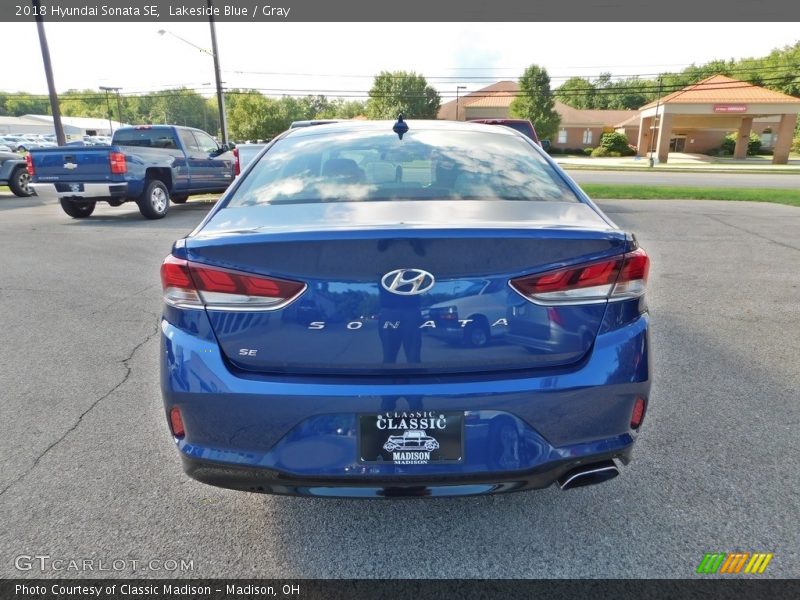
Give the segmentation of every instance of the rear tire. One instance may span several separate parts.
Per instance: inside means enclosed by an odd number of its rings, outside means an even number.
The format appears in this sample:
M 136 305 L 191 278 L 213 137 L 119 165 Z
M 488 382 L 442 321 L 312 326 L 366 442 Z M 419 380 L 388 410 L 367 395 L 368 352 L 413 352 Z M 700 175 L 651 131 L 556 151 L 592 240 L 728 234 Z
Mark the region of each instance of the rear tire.
M 19 197 L 28 197 L 32 196 L 34 192 L 32 188 L 29 187 L 30 177 L 25 167 L 17 167 L 13 172 L 9 180 L 8 185 L 13 194 Z
M 170 200 L 167 188 L 161 180 L 153 179 L 146 182 L 145 188 L 142 194 L 137 200 L 137 204 L 141 213 L 145 218 L 152 219 L 159 219 L 164 217 L 168 213 Z
M 91 201 L 79 203 L 72 200 L 61 199 L 60 202 L 62 208 L 65 213 L 71 217 L 77 219 L 89 217 L 93 212 L 96 205 L 96 201 Z

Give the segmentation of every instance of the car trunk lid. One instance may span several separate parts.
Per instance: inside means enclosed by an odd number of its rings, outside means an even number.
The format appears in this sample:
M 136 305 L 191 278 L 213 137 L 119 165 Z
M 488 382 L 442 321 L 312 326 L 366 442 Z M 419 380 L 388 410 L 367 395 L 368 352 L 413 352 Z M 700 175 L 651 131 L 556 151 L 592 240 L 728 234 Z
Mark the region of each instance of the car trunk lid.
M 542 306 L 532 303 L 508 284 L 513 278 L 625 253 L 630 240 L 589 206 L 577 203 L 484 201 L 411 201 L 407 202 L 300 204 L 224 209 L 214 214 L 185 243 L 185 258 L 195 263 L 303 283 L 307 286 L 298 298 L 284 307 L 264 313 L 207 308 L 213 330 L 227 359 L 236 367 L 248 371 L 294 374 L 434 374 L 514 370 L 570 364 L 580 359 L 590 348 L 605 313 L 605 304 Z M 432 277 L 431 287 L 416 295 L 403 282 L 424 272 Z M 420 288 L 429 286 L 424 274 Z

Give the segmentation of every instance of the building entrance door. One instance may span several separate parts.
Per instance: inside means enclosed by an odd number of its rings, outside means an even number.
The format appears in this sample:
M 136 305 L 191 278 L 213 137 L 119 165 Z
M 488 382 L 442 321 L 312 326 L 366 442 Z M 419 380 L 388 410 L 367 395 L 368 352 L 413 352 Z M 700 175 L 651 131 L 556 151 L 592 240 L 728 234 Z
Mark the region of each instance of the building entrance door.
M 685 152 L 686 136 L 676 136 L 671 138 L 669 152 Z

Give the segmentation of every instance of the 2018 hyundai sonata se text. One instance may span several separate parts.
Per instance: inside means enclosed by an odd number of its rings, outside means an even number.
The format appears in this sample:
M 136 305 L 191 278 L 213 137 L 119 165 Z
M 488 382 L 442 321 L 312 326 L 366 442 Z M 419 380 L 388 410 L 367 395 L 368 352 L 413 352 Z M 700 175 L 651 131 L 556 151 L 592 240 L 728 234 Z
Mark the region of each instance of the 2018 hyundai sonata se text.
M 431 496 L 479 494 L 545 487 L 557 482 L 563 489 L 602 482 L 617 475 L 619 463 L 627 464 L 647 406 L 650 383 L 648 317 L 644 297 L 649 259 L 632 234 L 617 228 L 535 143 L 507 128 L 451 122 L 406 121 L 345 122 L 292 130 L 276 138 L 231 187 L 194 232 L 177 241 L 161 267 L 165 304 L 161 327 L 161 382 L 167 419 L 188 475 L 205 483 L 248 491 L 321 496 Z

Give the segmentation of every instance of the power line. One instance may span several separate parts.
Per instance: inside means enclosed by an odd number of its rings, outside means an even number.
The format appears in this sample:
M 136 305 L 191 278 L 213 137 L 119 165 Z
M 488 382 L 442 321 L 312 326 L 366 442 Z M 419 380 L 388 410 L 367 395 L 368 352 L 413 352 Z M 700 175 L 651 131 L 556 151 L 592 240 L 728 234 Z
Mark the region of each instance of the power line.
M 551 90 L 549 95 L 553 97 L 573 97 L 584 96 L 586 92 L 590 92 L 595 96 L 612 96 L 624 94 L 640 94 L 645 95 L 659 90 L 663 93 L 670 93 L 690 87 L 695 90 L 711 91 L 718 90 L 732 90 L 762 87 L 758 85 L 740 81 L 691 84 L 687 86 L 679 84 L 657 86 L 643 81 L 640 86 L 621 88 L 587 87 L 562 90 L 558 88 Z M 399 94 L 391 92 L 381 93 L 366 90 L 281 88 L 226 88 L 225 93 L 229 95 L 249 95 L 254 94 L 299 96 L 303 97 L 332 94 L 340 98 L 395 97 Z M 212 90 L 210 87 L 182 87 L 178 89 L 150 91 L 127 91 L 119 95 L 126 99 L 152 99 L 199 95 L 198 90 Z M 514 98 L 528 95 L 523 91 L 483 91 L 478 90 L 461 96 L 469 99 L 491 98 Z M 89 92 L 69 92 L 61 94 L 61 100 L 67 102 L 71 100 L 98 101 L 105 100 L 105 96 L 99 93 Z M 13 99 L 45 100 L 48 96 L 43 94 L 13 93 L 0 92 Z M 761 83 L 776 81 L 786 82 L 786 75 L 759 79 Z M 456 98 L 456 92 L 443 91 L 439 93 L 440 98 Z M 410 99 L 427 98 L 421 94 L 404 94 L 404 98 Z M 793 78 L 800 82 L 800 76 L 794 75 Z
M 371 79 L 377 76 L 376 74 L 364 74 L 342 73 L 338 74 L 271 71 L 225 70 L 226 73 L 246 75 L 280 76 L 295 77 L 335 78 L 344 79 L 352 78 L 357 79 Z M 608 74 L 612 79 L 629 78 L 642 78 L 674 75 L 672 76 L 691 75 L 682 71 L 674 72 L 661 72 L 617 74 L 602 72 L 595 74 L 550 75 L 550 79 L 568 79 L 572 78 L 599 79 Z M 784 65 L 723 68 L 725 72 L 731 73 L 742 72 L 746 73 L 763 72 L 773 72 L 777 70 L 788 70 L 797 71 L 800 66 L 787 64 Z M 497 80 L 497 75 L 466 75 L 462 76 L 440 75 L 426 75 L 419 73 L 414 74 L 422 76 L 428 81 L 439 80 Z M 403 79 L 404 75 L 394 75 L 390 72 L 383 72 L 382 78 Z M 693 67 L 701 70 L 706 69 L 705 65 L 688 65 L 685 70 Z

